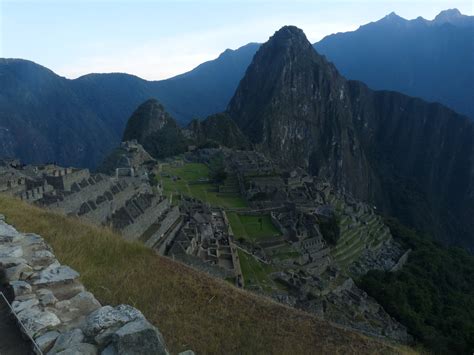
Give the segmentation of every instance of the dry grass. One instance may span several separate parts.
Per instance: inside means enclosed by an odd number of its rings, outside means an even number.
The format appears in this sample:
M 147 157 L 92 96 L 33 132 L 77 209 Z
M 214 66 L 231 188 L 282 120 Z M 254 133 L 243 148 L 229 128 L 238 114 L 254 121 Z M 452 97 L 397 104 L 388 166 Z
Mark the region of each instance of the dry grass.
M 176 352 L 191 348 L 199 354 L 206 353 L 228 354 L 232 353 L 249 354 L 303 354 L 392 353 L 411 352 L 411 350 L 390 345 L 331 325 L 313 316 L 278 304 L 265 298 L 237 289 L 223 281 L 217 280 L 164 257 L 158 256 L 140 244 L 127 242 L 109 230 L 89 225 L 77 220 L 43 210 L 0 195 L 0 212 L 6 216 L 7 221 L 23 232 L 32 232 L 42 235 L 50 244 L 59 260 L 81 272 L 81 281 L 104 304 L 129 303 L 140 309 L 162 332 L 171 351 Z

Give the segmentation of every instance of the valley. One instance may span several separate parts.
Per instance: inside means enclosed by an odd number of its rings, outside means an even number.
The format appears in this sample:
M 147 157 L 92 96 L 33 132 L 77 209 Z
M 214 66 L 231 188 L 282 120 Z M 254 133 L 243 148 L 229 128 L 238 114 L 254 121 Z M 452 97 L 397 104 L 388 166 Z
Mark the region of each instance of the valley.
M 468 44 L 474 28 L 473 17 L 452 9 L 443 11 L 432 20 L 406 20 L 394 13 L 351 32 L 332 34 L 313 45 L 301 28 L 287 24 L 279 29 L 263 44 L 251 43 L 236 50 L 230 50 L 184 74 L 160 81 L 147 81 L 124 73 L 92 74 L 70 80 L 25 59 L 0 59 L 0 277 L 1 305 L 0 328 L 13 332 L 17 326 L 25 336 L 25 343 L 47 354 L 193 354 L 420 353 L 471 354 L 474 347 L 474 223 L 474 123 L 472 119 L 470 49 Z M 15 348 L 13 342 L 0 342 L 0 347 Z M 18 323 L 8 322 L 8 312 Z

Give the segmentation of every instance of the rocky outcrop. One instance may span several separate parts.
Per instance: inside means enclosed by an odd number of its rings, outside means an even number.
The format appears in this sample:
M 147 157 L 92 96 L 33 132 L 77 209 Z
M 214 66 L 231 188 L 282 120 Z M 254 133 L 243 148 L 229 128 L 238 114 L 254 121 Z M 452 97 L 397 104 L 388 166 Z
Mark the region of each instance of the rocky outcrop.
M 0 268 L 4 269 L 16 296 L 11 305 L 18 319 L 23 325 L 28 334 L 45 354 L 135 354 L 168 354 L 162 335 L 153 325 L 149 323 L 140 311 L 128 305 L 110 306 L 102 306 L 92 293 L 87 292 L 78 279 L 79 273 L 67 266 L 60 264 L 43 238 L 35 234 L 18 232 L 13 226 L 7 224 L 0 216 Z
M 348 81 L 340 75 L 334 66 L 316 52 L 300 29 L 286 25 L 274 34 L 257 52 L 226 111 L 255 146 L 287 168 L 302 167 L 362 200 L 369 201 L 389 215 L 393 215 L 405 223 L 430 233 L 444 242 L 474 248 L 474 225 L 470 222 L 474 210 L 474 124 L 468 119 L 438 104 L 432 104 L 394 92 L 373 91 L 360 82 Z
M 123 137 L 123 141 L 130 141 L 135 140 L 142 145 L 147 152 L 155 158 L 161 158 L 171 156 L 185 152 L 187 148 L 187 141 L 175 120 L 167 113 L 162 105 L 157 100 L 151 99 L 139 106 L 129 119 L 127 123 Z

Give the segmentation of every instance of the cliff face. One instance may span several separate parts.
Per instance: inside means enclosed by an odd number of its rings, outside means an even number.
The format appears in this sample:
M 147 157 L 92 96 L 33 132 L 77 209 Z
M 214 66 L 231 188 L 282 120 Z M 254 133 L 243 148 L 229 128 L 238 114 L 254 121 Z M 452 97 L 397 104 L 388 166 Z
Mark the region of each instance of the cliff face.
M 127 123 L 123 137 L 123 141 L 137 140 L 145 149 L 145 150 L 155 158 L 161 158 L 182 153 L 186 151 L 187 143 L 185 138 L 175 120 L 165 111 L 164 107 L 155 100 L 151 99 L 140 105 L 132 115 Z
M 432 104 L 397 93 L 371 90 L 361 83 L 344 79 L 337 70 L 313 49 L 302 31 L 295 27 L 283 27 L 260 48 L 247 71 L 227 109 L 229 115 L 258 148 L 270 155 L 286 167 L 303 166 L 314 174 L 329 180 L 338 187 L 350 192 L 356 197 L 373 202 L 386 213 L 393 214 L 401 220 L 431 233 L 444 241 L 474 247 L 474 224 L 467 219 L 474 209 L 472 194 L 473 182 L 473 151 L 474 129 L 468 119 L 438 104 Z
M 259 148 L 268 153 L 287 167 L 302 166 L 310 169 L 313 174 L 321 176 L 353 191 L 357 191 L 358 197 L 367 197 L 372 176 L 370 167 L 355 131 L 350 106 L 350 99 L 348 95 L 348 85 L 344 78 L 340 76 L 334 66 L 316 53 L 302 31 L 295 27 L 284 27 L 260 48 L 229 105 L 228 112 L 242 130 Z

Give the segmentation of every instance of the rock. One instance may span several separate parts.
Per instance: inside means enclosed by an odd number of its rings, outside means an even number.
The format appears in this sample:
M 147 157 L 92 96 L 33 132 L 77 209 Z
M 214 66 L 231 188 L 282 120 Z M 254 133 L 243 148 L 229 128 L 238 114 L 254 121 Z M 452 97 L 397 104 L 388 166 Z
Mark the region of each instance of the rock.
M 58 317 L 54 313 L 47 311 L 42 311 L 37 307 L 32 307 L 27 309 L 26 309 L 19 313 L 17 315 L 20 320 L 28 331 L 30 335 L 35 336 L 42 330 L 49 327 L 55 327 L 61 323 Z
M 48 306 L 56 304 L 57 300 L 58 299 L 54 296 L 53 292 L 47 289 L 41 289 L 37 291 L 36 291 L 40 304 L 44 306 Z
M 76 344 L 67 349 L 64 350 L 55 354 L 59 355 L 94 355 L 98 354 L 98 350 L 94 345 L 86 343 L 79 343 L 81 344 Z
M 20 245 L 9 246 L 1 245 L 0 243 L 0 259 L 3 258 L 13 257 L 14 258 L 21 258 L 23 255 L 23 249 Z
M 35 339 L 36 344 L 37 344 L 43 353 L 45 353 L 49 351 L 54 344 L 60 333 L 56 331 L 51 331 L 42 335 Z
M 59 266 L 55 263 L 48 267 L 39 273 L 36 278 L 33 282 L 34 285 L 42 285 L 61 282 L 71 281 L 79 277 L 79 274 L 74 270 L 67 266 L 63 265 Z
M 0 258 L 0 266 L 2 266 L 4 268 L 8 268 L 22 264 L 26 264 L 28 262 L 23 258 L 10 257 Z
M 180 354 L 178 355 L 195 355 L 195 353 L 191 350 L 187 350 L 183 352 L 178 353 Z
M 2 214 L 0 214 L 0 221 L 4 221 L 5 220 L 5 216 Z
M 118 354 L 141 354 L 145 355 L 150 354 L 168 354 L 164 342 L 162 335 L 158 331 L 158 330 L 145 319 L 139 319 L 128 323 L 115 332 L 112 338 L 112 342 Z
M 75 329 L 59 335 L 54 345 L 49 354 L 55 354 L 70 348 L 75 345 L 82 343 L 84 340 L 84 336 L 83 332 L 79 329 Z
M 111 344 L 105 348 L 101 353 L 101 355 L 117 355 L 117 352 L 113 344 Z
M 32 289 L 31 285 L 24 281 L 21 280 L 17 281 L 11 281 L 10 284 L 13 288 L 15 296 L 16 297 L 31 293 Z
M 29 278 L 33 273 L 33 269 L 27 264 L 23 263 L 16 266 L 6 269 L 6 275 L 7 279 L 11 281 L 20 280 L 25 280 Z
M 144 319 L 144 317 L 140 311 L 128 305 L 119 305 L 114 308 L 110 306 L 105 306 L 100 308 L 93 312 L 87 317 L 84 332 L 87 336 L 96 337 L 100 333 L 109 328 L 116 327 L 116 328 L 120 327 L 126 323 L 139 319 Z
M 55 257 L 50 251 L 46 250 L 38 250 L 33 253 L 31 261 L 31 265 L 38 266 L 48 266 L 52 264 L 56 261 L 57 261 Z
M 17 314 L 23 311 L 39 304 L 39 302 L 37 298 L 31 298 L 31 299 L 24 301 L 21 302 L 16 300 L 14 302 L 13 300 L 12 307 L 13 309 Z
M 68 300 L 57 302 L 55 307 L 58 311 L 56 313 L 62 322 L 70 322 L 74 320 L 78 320 L 84 317 L 102 306 L 100 304 L 90 292 L 83 291 L 79 293 L 72 298 Z
M 8 242 L 17 241 L 15 240 L 21 239 L 22 236 L 15 228 L 1 220 L 0 223 L 0 242 Z
M 97 300 L 92 293 L 85 291 L 79 293 L 70 300 L 71 307 L 78 309 L 82 314 L 88 314 L 96 310 L 102 306 Z

